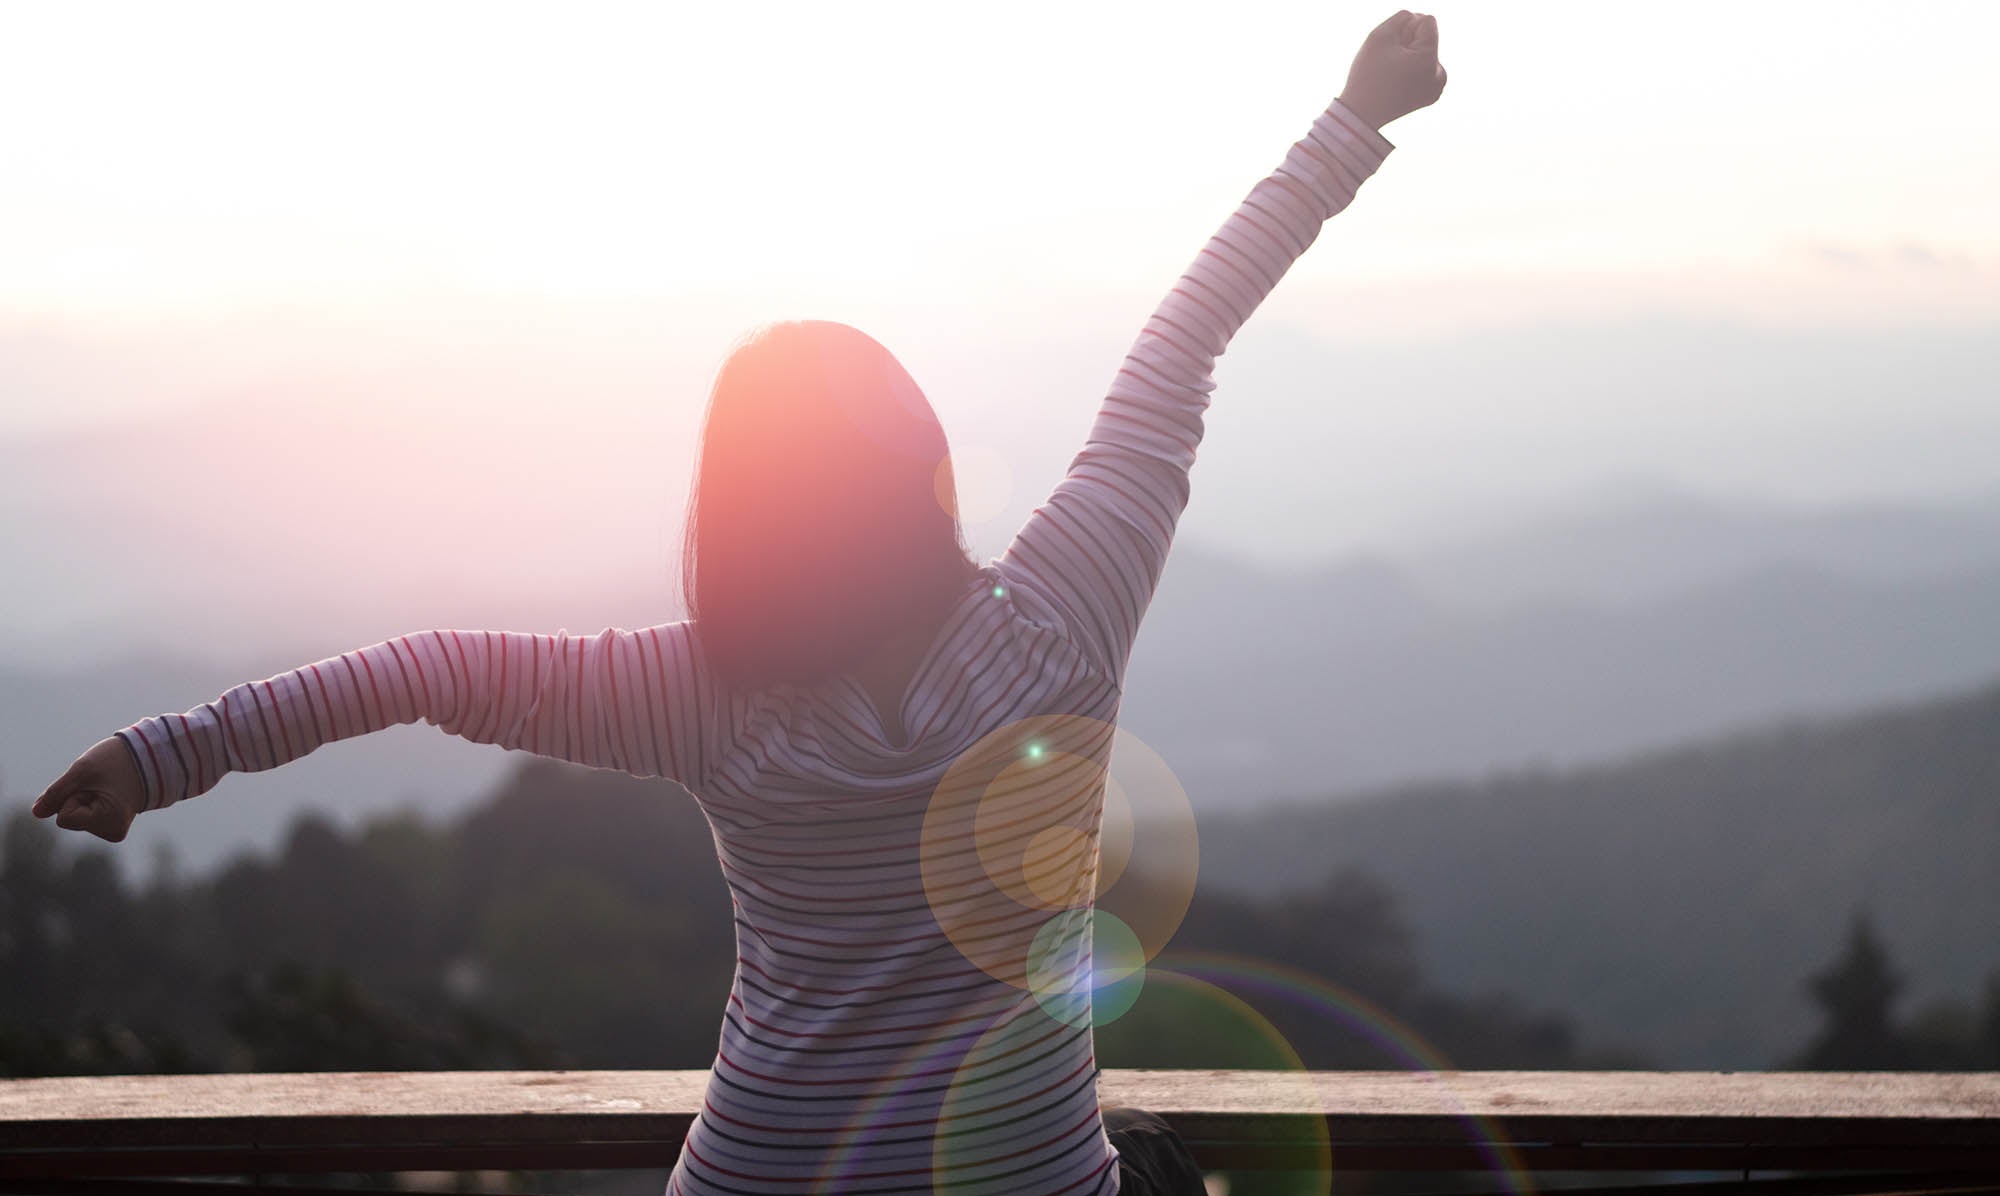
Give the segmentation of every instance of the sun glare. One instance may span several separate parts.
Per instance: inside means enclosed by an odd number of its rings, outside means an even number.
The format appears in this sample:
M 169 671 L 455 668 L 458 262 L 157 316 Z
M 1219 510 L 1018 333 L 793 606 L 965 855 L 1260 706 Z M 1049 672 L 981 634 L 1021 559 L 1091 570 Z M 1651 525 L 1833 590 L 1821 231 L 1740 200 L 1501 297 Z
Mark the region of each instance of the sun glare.
M 691 294 L 714 289 L 808 296 L 1154 277 L 1175 265 L 1302 119 L 1339 89 L 1344 47 L 1370 23 L 1361 9 L 1308 16 L 1281 5 L 1181 14 L 1131 4 L 1013 5 L 1003 14 L 946 5 L 638 6 L 342 5 L 209 4 L 13 5 L 0 20 L 0 140 L 14 181 L 0 200 L 0 303 L 167 309 L 293 296 L 334 302 L 429 286 L 550 295 Z M 1817 6 L 1543 4 L 1443 10 L 1455 101 L 1421 117 L 1427 152 L 1384 179 L 1375 203 L 1412 229 L 1390 247 L 1350 237 L 1341 276 L 1667 263 L 1788 253 L 1807 241 L 1865 252 L 1914 240 L 1943 261 L 1994 252 L 1987 202 L 2000 178 L 1972 49 L 2000 35 L 2000 9 L 1939 5 L 1910 29 L 1834 19 Z

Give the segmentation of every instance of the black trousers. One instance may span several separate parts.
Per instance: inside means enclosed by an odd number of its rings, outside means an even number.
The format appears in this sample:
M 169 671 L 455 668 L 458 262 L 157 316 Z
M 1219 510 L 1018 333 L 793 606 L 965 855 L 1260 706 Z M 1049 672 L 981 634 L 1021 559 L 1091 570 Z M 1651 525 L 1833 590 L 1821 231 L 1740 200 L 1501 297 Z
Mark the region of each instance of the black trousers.
M 1206 1196 L 1201 1172 L 1182 1137 L 1159 1116 L 1133 1108 L 1111 1107 L 1101 1110 L 1108 1137 L 1119 1155 L 1121 1196 Z

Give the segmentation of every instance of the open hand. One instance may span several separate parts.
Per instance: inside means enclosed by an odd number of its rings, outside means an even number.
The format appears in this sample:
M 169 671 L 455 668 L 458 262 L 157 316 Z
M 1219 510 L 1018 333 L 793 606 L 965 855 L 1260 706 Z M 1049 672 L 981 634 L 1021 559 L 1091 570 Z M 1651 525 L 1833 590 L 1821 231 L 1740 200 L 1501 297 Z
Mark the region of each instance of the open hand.
M 126 744 L 113 735 L 92 746 L 37 798 L 31 810 L 38 818 L 54 817 L 59 828 L 86 831 L 114 844 L 125 838 L 136 815 L 146 809 L 144 782 Z
M 1438 32 L 1435 17 L 1403 10 L 1391 16 L 1369 34 L 1355 58 L 1340 102 L 1378 130 L 1397 118 L 1434 103 L 1441 95 L 1448 77 L 1438 58 Z

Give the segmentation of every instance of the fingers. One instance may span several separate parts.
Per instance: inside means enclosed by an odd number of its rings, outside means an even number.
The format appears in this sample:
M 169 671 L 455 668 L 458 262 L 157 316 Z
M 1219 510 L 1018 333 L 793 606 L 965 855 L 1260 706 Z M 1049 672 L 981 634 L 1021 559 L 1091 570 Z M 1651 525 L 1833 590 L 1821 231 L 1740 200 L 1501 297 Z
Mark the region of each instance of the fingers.
M 65 798 L 79 787 L 84 769 L 83 761 L 80 757 L 38 797 L 31 807 L 32 814 L 39 818 L 46 818 L 57 813 Z
M 80 757 L 35 800 L 30 811 L 38 818 L 54 818 L 58 828 L 87 832 L 112 843 L 123 841 L 136 814 L 130 802 L 120 799 L 116 780 L 105 776 L 95 748 Z
M 1417 16 L 1415 20 L 1407 24 L 1402 34 L 1405 45 L 1413 49 L 1424 49 L 1435 51 L 1438 45 L 1438 28 L 1436 18 L 1426 14 Z
M 71 796 L 56 814 L 56 825 L 62 829 L 84 831 L 112 843 L 121 842 L 128 832 L 131 820 L 126 812 L 113 800 L 106 795 L 92 792 L 86 792 Z
M 1405 30 L 1415 19 L 1415 15 L 1407 10 L 1401 10 L 1382 21 L 1367 37 L 1370 42 L 1385 42 L 1393 44 L 1401 40 Z

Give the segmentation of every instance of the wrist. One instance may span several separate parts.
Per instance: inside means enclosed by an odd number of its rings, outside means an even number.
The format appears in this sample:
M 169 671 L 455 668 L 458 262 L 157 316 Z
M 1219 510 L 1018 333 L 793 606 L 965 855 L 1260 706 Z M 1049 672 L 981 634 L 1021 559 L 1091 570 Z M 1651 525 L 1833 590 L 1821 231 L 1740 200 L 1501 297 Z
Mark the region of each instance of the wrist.
M 1364 121 L 1379 134 L 1388 123 L 1396 119 L 1394 115 L 1386 114 L 1385 110 L 1373 104 L 1364 96 L 1357 96 L 1350 92 L 1343 92 L 1336 100 L 1350 111 Z

